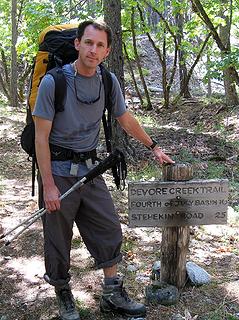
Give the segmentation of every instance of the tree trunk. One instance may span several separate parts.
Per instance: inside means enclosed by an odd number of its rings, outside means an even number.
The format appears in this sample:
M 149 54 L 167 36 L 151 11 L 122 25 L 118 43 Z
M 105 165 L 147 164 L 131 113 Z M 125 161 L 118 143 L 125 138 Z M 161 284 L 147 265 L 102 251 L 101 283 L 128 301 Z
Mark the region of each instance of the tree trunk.
M 103 2 L 104 18 L 105 22 L 111 27 L 113 34 L 111 53 L 107 59 L 108 65 L 109 70 L 115 74 L 120 84 L 124 96 L 125 93 L 124 86 L 124 73 L 123 69 L 124 65 L 123 57 L 122 42 L 121 15 L 121 0 L 104 0 Z M 114 120 L 112 126 L 113 135 L 112 142 L 113 148 L 116 146 L 122 148 L 120 149 L 126 150 L 128 145 L 127 135 L 123 129 L 120 126 L 116 120 Z
M 223 70 L 224 89 L 225 89 L 226 104 L 229 105 L 238 105 L 239 103 L 239 102 L 236 89 L 234 76 L 234 72 L 231 66 Z M 230 35 L 231 25 L 231 21 L 228 15 L 226 16 L 223 10 L 221 14 L 221 15 L 225 22 L 226 22 L 225 25 L 220 25 L 219 31 L 219 35 L 223 44 L 229 53 L 230 51 L 231 53 Z M 222 0 L 222 1 L 226 7 L 228 1 Z M 222 58 L 224 58 L 226 53 L 222 53 Z
M 212 83 L 211 78 L 209 75 L 207 78 L 207 97 L 210 98 L 212 94 Z M 207 65 L 206 63 L 207 67 L 209 65 L 211 61 L 210 60 L 210 54 L 207 53 Z M 207 70 L 208 72 L 208 69 Z
M 104 19 L 107 24 L 111 27 L 113 34 L 111 53 L 107 59 L 109 70 L 115 74 L 120 83 L 123 94 L 124 92 L 124 73 L 123 69 L 124 63 L 123 59 L 122 40 L 121 17 L 121 0 L 104 0 Z
M 17 57 L 16 46 L 18 33 L 17 32 L 17 0 L 12 0 L 11 21 L 12 19 L 12 36 L 11 55 L 11 104 L 12 106 L 17 108 L 18 106 L 18 96 L 17 92 L 18 88 L 17 87 L 18 81 L 17 62 Z
M 223 73 L 224 79 L 223 77 L 224 83 L 225 94 L 226 100 L 226 104 L 229 106 L 234 106 L 239 105 L 239 101 L 236 89 L 235 83 L 233 80 L 234 76 L 234 72 L 233 67 L 229 67 L 224 70 Z
M 3 69 L 1 74 L 0 72 L 0 86 L 1 88 L 8 100 L 8 103 L 11 104 L 11 95 L 10 88 L 11 86 L 9 76 L 9 72 L 7 64 L 7 58 L 6 58 L 4 50 L 1 47 L 0 50 L 2 67 Z
M 186 98 L 190 98 L 191 96 L 189 89 L 188 83 L 186 83 L 187 73 L 187 69 L 185 61 L 186 61 L 185 56 L 184 50 L 182 48 L 181 43 L 182 45 L 183 35 L 183 29 L 184 19 L 182 13 L 178 13 L 176 16 L 176 24 L 178 28 L 178 32 L 177 37 L 179 50 L 178 48 L 178 55 L 179 59 L 178 64 L 179 68 L 180 86 L 180 92 L 183 92 L 183 97 Z
M 226 23 L 224 27 L 220 26 L 219 34 L 203 7 L 200 0 L 191 0 L 192 5 L 193 9 L 203 21 L 207 26 L 211 32 L 213 37 L 217 44 L 221 52 L 223 58 L 229 55 L 231 50 L 230 45 L 230 39 L 231 19 L 230 19 L 222 13 L 222 16 Z M 238 105 L 239 102 L 235 86 L 235 82 L 239 86 L 239 76 L 235 66 L 230 66 L 229 69 L 224 71 L 224 78 L 225 76 L 224 83 L 225 87 L 226 103 L 229 105 Z M 223 11 L 228 5 L 228 1 L 223 0 L 222 7 L 221 5 Z M 230 0 L 230 12 L 232 9 L 232 3 Z

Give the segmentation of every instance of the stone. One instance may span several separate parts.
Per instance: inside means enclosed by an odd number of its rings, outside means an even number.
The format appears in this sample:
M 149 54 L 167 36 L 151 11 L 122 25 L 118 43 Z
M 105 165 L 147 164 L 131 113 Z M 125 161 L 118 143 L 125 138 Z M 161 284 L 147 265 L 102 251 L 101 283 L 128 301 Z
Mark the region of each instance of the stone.
M 175 286 L 163 283 L 158 282 L 160 281 L 155 281 L 154 284 L 147 286 L 145 290 L 146 298 L 146 299 L 148 303 L 159 304 L 167 306 L 176 304 L 178 302 L 179 296 L 179 292 L 177 288 Z
M 175 314 L 173 315 L 172 316 L 171 320 L 183 320 L 186 318 L 179 314 Z
M 188 277 L 190 281 L 193 285 L 199 286 L 201 285 L 210 283 L 211 279 L 211 277 L 204 269 L 193 262 L 187 262 L 186 265 L 186 269 Z
M 130 272 L 136 272 L 138 269 L 139 268 L 135 265 L 131 264 L 127 266 L 127 271 Z
M 161 262 L 159 261 L 155 261 L 152 268 L 152 274 L 151 276 L 152 280 L 156 280 L 160 281 L 160 274 Z

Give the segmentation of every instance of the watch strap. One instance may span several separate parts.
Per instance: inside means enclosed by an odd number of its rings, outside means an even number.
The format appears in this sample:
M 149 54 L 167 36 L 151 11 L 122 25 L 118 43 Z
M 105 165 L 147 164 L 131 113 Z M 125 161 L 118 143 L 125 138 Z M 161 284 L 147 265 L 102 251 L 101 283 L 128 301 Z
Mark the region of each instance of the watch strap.
M 152 144 L 148 147 L 146 147 L 150 150 L 153 150 L 158 143 L 157 142 L 157 141 L 151 138 L 152 142 Z

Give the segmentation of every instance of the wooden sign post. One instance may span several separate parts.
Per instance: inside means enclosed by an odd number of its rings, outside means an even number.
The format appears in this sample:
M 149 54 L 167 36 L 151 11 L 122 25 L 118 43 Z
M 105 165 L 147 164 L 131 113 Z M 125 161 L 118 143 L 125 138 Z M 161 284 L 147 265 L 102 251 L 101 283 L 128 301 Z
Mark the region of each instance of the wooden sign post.
M 168 283 L 180 288 L 185 284 L 186 278 L 186 259 L 189 243 L 189 226 L 197 225 L 220 224 L 227 224 L 228 190 L 228 180 L 194 180 L 184 181 L 192 177 L 192 170 L 190 166 L 186 166 L 183 171 L 180 164 L 175 164 L 167 167 L 163 172 L 163 177 L 165 181 L 143 182 L 130 182 L 128 186 L 129 212 L 129 227 L 140 227 L 157 226 L 162 227 L 161 258 L 160 281 Z

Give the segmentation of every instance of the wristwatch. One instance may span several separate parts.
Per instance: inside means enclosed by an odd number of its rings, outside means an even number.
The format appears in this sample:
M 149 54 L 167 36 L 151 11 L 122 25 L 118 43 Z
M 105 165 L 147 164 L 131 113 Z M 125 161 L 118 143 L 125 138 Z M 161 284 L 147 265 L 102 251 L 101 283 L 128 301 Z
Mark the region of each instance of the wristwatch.
M 157 140 L 156 142 L 155 140 L 151 138 L 152 142 L 152 144 L 148 147 L 146 147 L 150 150 L 153 150 L 158 143 L 157 144 Z

